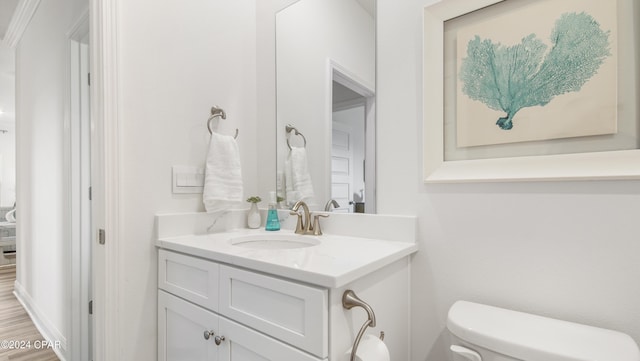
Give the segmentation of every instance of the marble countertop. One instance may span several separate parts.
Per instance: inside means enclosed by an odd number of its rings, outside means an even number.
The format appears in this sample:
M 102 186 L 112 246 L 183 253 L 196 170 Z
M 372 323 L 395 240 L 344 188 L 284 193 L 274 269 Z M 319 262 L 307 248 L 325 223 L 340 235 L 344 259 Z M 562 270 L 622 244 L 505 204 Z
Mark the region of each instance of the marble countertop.
M 339 288 L 363 276 L 379 269 L 419 250 L 415 243 L 384 240 L 327 234 L 320 236 L 299 236 L 317 238 L 320 242 L 316 245 L 302 248 L 286 249 L 258 249 L 244 247 L 232 244 L 233 240 L 243 236 L 258 235 L 282 237 L 286 235 L 297 236 L 291 230 L 283 230 L 275 232 L 269 232 L 262 230 L 239 229 L 220 233 L 166 237 L 158 239 L 156 245 L 161 248 L 283 277 L 328 288 Z

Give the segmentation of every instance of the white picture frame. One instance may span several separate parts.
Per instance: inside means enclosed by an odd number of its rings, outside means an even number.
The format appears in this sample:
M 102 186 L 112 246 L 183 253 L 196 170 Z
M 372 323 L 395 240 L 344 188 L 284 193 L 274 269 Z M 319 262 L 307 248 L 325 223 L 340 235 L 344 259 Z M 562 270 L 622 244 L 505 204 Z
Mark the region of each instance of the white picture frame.
M 423 76 L 424 83 L 423 122 L 423 145 L 424 183 L 488 182 L 519 181 L 597 180 L 602 179 L 615 180 L 640 179 L 640 149 L 590 152 L 550 155 L 539 155 L 503 158 L 477 159 L 446 161 L 444 151 L 445 140 L 444 133 L 444 25 L 446 21 L 506 0 L 445 0 L 424 8 L 424 29 Z M 638 49 L 630 49 L 634 56 L 631 66 L 624 69 L 625 76 L 632 77 L 631 88 L 623 90 L 633 92 L 627 99 L 635 99 L 625 106 L 633 108 L 630 113 L 635 121 L 640 121 L 638 101 Z M 636 13 L 639 7 L 630 5 Z M 634 26 L 636 33 L 639 26 Z M 639 18 L 634 13 L 633 18 Z M 625 11 L 624 7 L 619 14 Z M 638 37 L 637 33 L 631 36 Z

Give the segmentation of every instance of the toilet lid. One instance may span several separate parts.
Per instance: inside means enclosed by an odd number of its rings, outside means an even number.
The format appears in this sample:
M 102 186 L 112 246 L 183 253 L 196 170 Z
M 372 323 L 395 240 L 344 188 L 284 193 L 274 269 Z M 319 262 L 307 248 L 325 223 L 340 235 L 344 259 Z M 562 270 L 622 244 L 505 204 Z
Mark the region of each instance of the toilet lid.
M 622 361 L 640 361 L 640 352 L 635 342 L 628 335 L 619 332 L 510 310 L 458 300 L 451 308 L 449 312 L 447 326 L 451 333 L 465 341 L 498 353 L 519 359 L 531 361 L 607 361 L 611 360 Z

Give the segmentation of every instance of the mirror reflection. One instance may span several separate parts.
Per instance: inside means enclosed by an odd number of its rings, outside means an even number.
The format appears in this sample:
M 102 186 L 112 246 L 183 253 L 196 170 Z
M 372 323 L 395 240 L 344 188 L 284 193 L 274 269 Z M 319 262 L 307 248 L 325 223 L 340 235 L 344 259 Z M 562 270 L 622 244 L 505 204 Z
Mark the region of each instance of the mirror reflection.
M 277 194 L 289 208 L 300 199 L 305 201 L 312 210 L 331 210 L 335 212 L 375 213 L 375 0 L 301 0 L 277 12 L 276 18 L 277 144 Z

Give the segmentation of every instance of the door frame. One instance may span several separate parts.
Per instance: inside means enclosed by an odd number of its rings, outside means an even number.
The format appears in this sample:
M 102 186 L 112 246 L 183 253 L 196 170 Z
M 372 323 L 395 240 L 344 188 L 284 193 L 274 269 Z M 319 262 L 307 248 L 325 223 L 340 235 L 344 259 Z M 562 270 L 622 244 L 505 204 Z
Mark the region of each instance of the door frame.
M 69 223 L 65 232 L 70 240 L 70 261 L 67 269 L 71 295 L 69 305 L 70 340 L 66 355 L 72 360 L 89 360 L 91 345 L 90 335 L 91 331 L 89 309 L 89 302 L 91 298 L 91 207 L 89 197 L 89 191 L 91 164 L 89 156 L 90 150 L 89 116 L 88 112 L 89 92 L 88 76 L 89 70 L 89 12 L 87 8 L 66 34 L 68 41 L 68 103 L 67 116 L 65 117 L 64 150 L 67 204 L 66 208 L 68 215 Z
M 328 63 L 327 106 L 326 104 L 328 117 L 325 137 L 328 141 L 326 146 L 331 150 L 331 140 L 332 134 L 331 130 L 333 114 L 332 110 L 333 86 L 334 81 L 350 89 L 365 98 L 365 198 L 366 202 L 365 207 L 365 213 L 375 213 L 377 208 L 376 203 L 376 115 L 375 107 L 376 107 L 375 85 L 368 83 L 332 59 L 328 59 Z M 331 174 L 331 157 L 327 157 L 330 158 L 325 166 L 325 174 Z M 330 188 L 327 194 L 331 194 Z
M 89 0 L 90 8 L 90 20 L 91 98 L 91 120 L 92 126 L 91 143 L 92 165 L 92 221 L 95 236 L 100 229 L 104 232 L 103 242 L 94 242 L 92 249 L 93 333 L 93 361 L 108 361 L 121 359 L 121 341 L 117 334 L 120 327 L 119 316 L 119 301 L 121 297 L 119 287 L 120 274 L 119 245 L 122 231 L 120 225 L 122 224 L 119 199 L 120 172 L 120 130 L 118 114 L 119 105 L 118 36 L 118 1 L 104 0 Z

